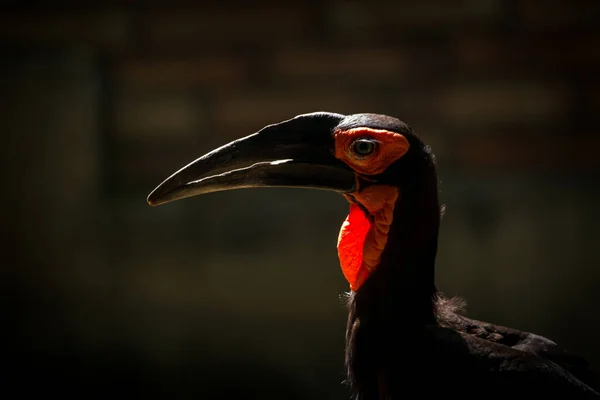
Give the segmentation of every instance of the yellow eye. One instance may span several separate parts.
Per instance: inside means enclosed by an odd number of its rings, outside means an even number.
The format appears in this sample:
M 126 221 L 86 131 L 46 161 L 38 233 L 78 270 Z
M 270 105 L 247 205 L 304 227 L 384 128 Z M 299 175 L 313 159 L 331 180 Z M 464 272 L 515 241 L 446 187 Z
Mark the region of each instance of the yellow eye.
M 374 151 L 376 146 L 375 141 L 366 138 L 356 139 L 352 145 L 352 148 L 355 153 L 360 156 L 366 156 L 370 154 Z

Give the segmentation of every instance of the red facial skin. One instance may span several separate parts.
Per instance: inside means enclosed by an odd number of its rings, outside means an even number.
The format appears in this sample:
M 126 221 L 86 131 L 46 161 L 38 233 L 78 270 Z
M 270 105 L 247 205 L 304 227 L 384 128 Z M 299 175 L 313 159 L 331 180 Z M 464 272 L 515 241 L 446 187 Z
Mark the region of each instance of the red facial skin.
M 350 196 L 346 196 L 350 203 L 350 212 L 341 228 L 338 240 L 338 253 L 343 274 L 349 283 L 351 291 L 357 291 L 371 273 L 379 264 L 383 250 L 386 244 L 391 223 L 392 223 L 394 206 L 399 195 L 398 188 L 388 185 L 374 185 L 361 190 L 359 189 L 351 195 L 366 208 L 372 217 L 372 222 Z M 385 130 L 366 128 L 356 128 L 348 130 L 334 132 L 335 156 L 346 163 L 359 175 L 374 175 L 382 173 L 388 166 L 406 153 L 410 146 L 407 139 L 401 134 Z M 376 142 L 375 149 L 368 156 L 362 156 L 355 153 L 353 149 L 354 142 L 362 137 Z

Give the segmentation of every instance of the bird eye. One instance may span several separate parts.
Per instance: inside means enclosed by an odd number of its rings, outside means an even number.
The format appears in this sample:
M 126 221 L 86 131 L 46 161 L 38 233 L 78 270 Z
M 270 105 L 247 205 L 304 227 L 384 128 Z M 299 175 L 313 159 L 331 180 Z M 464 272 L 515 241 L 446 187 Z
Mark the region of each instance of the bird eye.
M 373 140 L 365 139 L 359 139 L 354 142 L 352 146 L 353 150 L 357 155 L 362 156 L 366 156 L 370 154 L 374 151 L 375 147 L 375 143 Z

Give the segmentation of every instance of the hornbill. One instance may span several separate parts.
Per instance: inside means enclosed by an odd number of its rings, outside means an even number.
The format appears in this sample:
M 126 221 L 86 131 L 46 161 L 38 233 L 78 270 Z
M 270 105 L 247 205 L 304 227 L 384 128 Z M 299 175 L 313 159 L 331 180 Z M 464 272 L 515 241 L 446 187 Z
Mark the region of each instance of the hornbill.
M 582 357 L 569 353 L 545 337 L 464 317 L 460 300 L 445 296 L 437 290 L 433 279 L 441 215 L 434 155 L 408 125 L 393 117 L 376 114 L 343 115 L 326 111 L 299 115 L 289 120 L 267 126 L 257 132 L 213 150 L 172 174 L 150 193 L 147 200 L 153 206 L 192 196 L 230 189 L 261 187 L 293 187 L 331 190 L 341 194 L 350 202 L 350 211 L 341 228 L 337 248 L 342 271 L 349 284 L 345 358 L 346 381 L 355 400 L 390 399 L 456 395 L 462 398 L 495 398 L 555 395 L 565 399 L 584 398 L 600 398 L 598 379 Z

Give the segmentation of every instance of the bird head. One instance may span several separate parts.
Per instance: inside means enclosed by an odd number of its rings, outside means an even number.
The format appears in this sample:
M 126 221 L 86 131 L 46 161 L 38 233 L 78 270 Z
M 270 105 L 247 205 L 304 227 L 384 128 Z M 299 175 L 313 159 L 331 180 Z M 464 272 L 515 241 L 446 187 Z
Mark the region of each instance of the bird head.
M 222 146 L 204 155 L 172 174 L 149 194 L 148 203 L 153 206 L 197 195 L 226 190 L 259 187 L 292 187 L 331 190 L 341 194 L 350 202 L 350 211 L 341 228 L 338 240 L 338 253 L 342 271 L 352 291 L 357 291 L 380 264 L 394 218 L 394 208 L 404 192 L 420 173 L 422 163 L 431 161 L 426 147 L 405 123 L 393 117 L 375 114 L 344 115 L 325 112 L 298 115 L 291 119 L 267 126 L 255 133 Z

